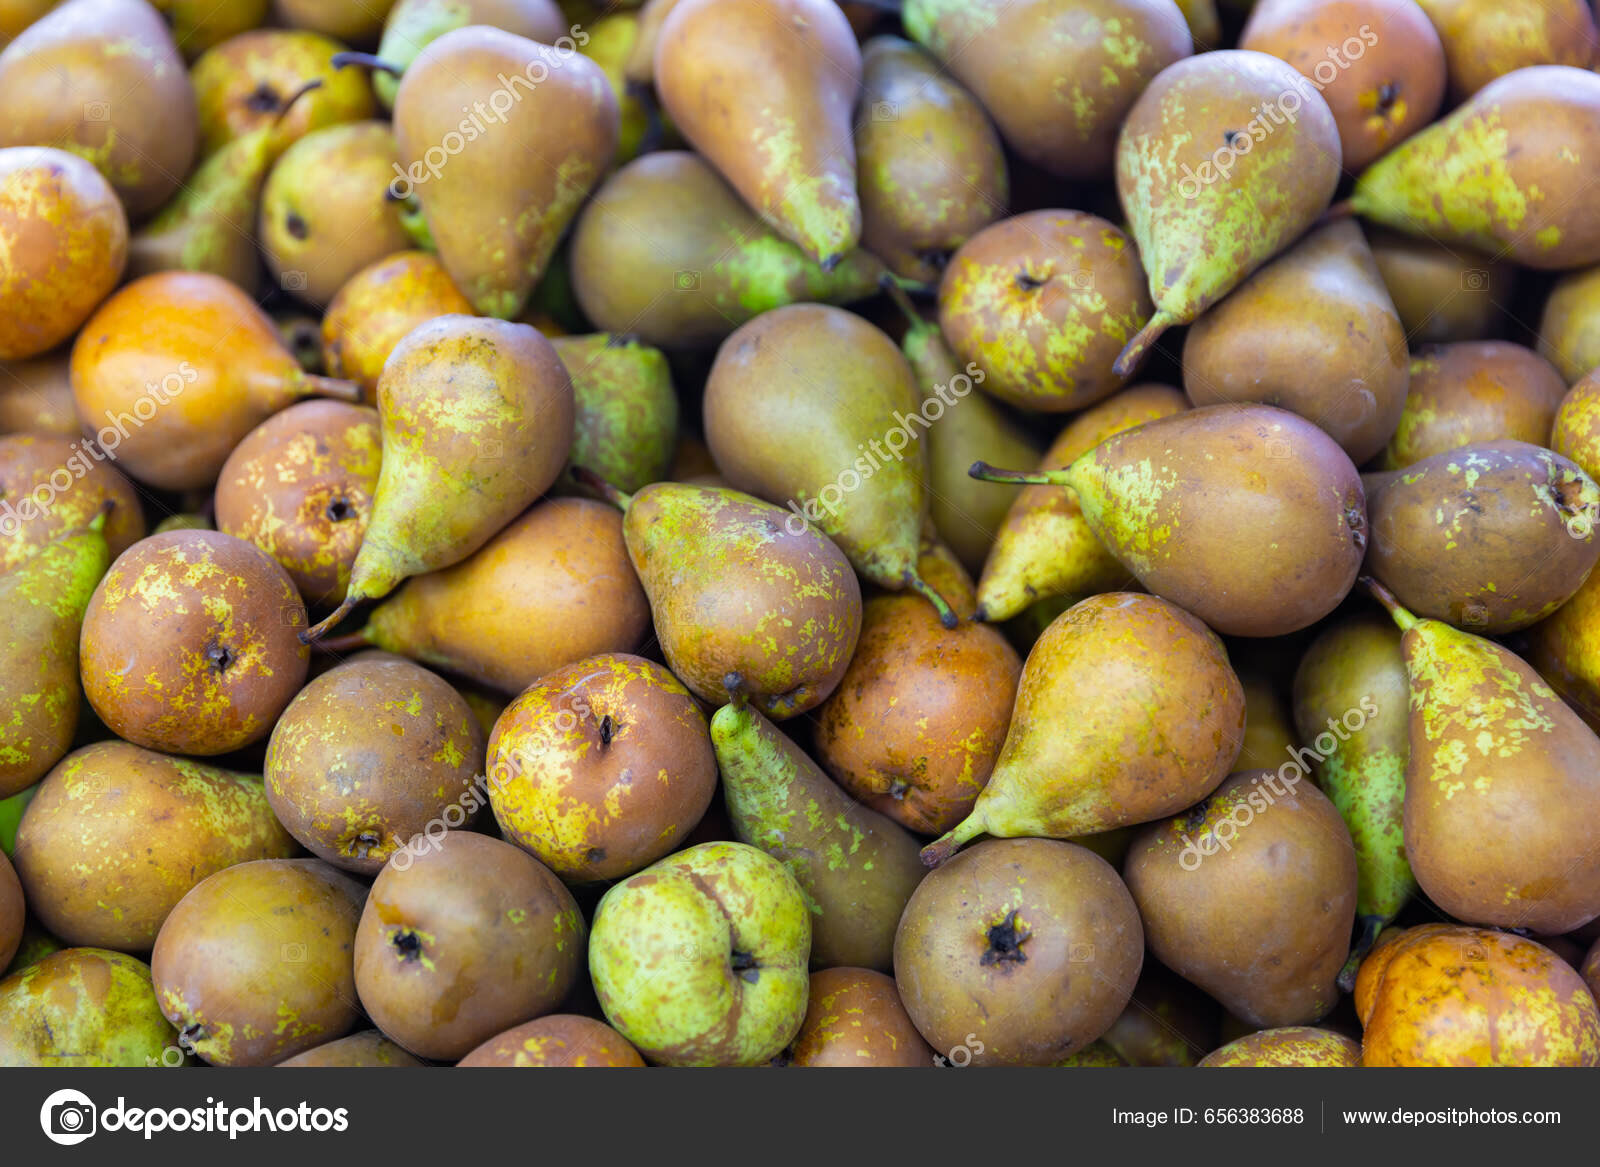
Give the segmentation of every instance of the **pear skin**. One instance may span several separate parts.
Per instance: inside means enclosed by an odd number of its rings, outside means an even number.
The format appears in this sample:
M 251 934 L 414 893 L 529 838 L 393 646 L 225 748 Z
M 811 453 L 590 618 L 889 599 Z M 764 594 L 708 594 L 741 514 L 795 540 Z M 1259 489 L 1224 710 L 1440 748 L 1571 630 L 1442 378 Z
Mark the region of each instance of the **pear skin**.
M 907 901 L 926 872 L 917 857 L 918 843 L 902 826 L 850 798 L 797 745 L 757 711 L 743 702 L 726 705 L 712 717 L 710 728 L 728 812 L 737 839 L 767 852 L 786 866 L 802 888 L 813 917 L 811 963 L 813 968 L 858 967 L 887 971 L 892 968 L 895 931 Z
M 1564 274 L 1556 281 L 1545 304 L 1539 323 L 1538 352 L 1555 366 L 1569 384 L 1574 384 L 1600 366 L 1600 265 Z
M 271 5 L 270 0 L 187 0 L 152 0 L 156 8 L 164 14 L 171 25 L 175 42 L 185 58 L 192 61 L 206 50 L 236 35 L 259 27 L 267 18 Z
M 84 529 L 62 534 L 12 571 L 0 576 L 0 618 L 6 629 L 0 648 L 0 708 L 6 710 L 0 729 L 0 798 L 8 798 L 38 781 L 70 748 L 81 704 L 78 659 L 79 633 L 90 598 L 111 561 L 102 529 L 106 518 L 103 511 Z
M 631 492 L 666 478 L 676 446 L 679 415 L 678 400 L 667 359 L 661 351 L 627 336 L 601 333 L 552 339 L 552 344 L 572 377 L 576 411 L 571 463 L 587 467 L 623 491 Z
M 322 348 L 327 374 L 359 383 L 366 404 L 376 404 L 378 383 L 385 361 L 398 343 L 413 329 L 441 315 L 472 315 L 472 305 L 454 284 L 435 254 L 411 249 L 388 256 L 352 275 L 335 295 L 322 319 Z
M 1350 1038 L 1331 1030 L 1304 1026 L 1287 1026 L 1261 1030 L 1235 1040 L 1211 1052 L 1197 1064 L 1203 1067 L 1280 1067 L 1355 1068 L 1361 1065 L 1361 1046 Z
M 30 433 L 75 439 L 81 436 L 81 428 L 72 394 L 68 369 L 68 347 L 31 360 L 0 362 L 0 434 Z
M 449 31 L 470 25 L 485 25 L 552 46 L 568 31 L 568 24 L 555 0 L 399 0 L 389 9 L 376 56 L 403 72 L 427 45 Z M 372 87 L 385 108 L 393 108 L 399 81 L 392 73 L 378 72 L 372 76 Z
M 147 527 L 139 492 L 98 446 L 85 439 L 49 436 L 29 431 L 0 435 L 0 498 L 6 500 L 0 514 L 0 573 L 13 570 L 63 534 L 85 527 L 109 504 L 102 531 L 112 560 L 147 535 Z M 58 489 L 63 469 L 74 478 L 68 490 Z
M 1513 264 L 1458 246 L 1448 246 L 1374 225 L 1364 228 L 1376 263 L 1412 346 L 1478 340 L 1498 335 L 1505 315 L 1504 305 L 1512 304 L 1520 270 Z
M 922 851 L 924 862 L 935 866 L 977 834 L 1066 838 L 1156 819 L 1195 804 L 1223 781 L 1238 754 L 1244 733 L 1244 694 L 1220 640 L 1194 616 L 1158 597 L 1132 593 L 1111 593 L 1089 598 L 1058 617 L 1034 646 L 1024 664 L 1007 739 L 989 781 L 968 819 Z
M 1447 63 L 1452 103 L 1464 101 L 1494 80 L 1515 70 L 1538 65 L 1564 65 L 1589 69 L 1600 41 L 1592 9 L 1584 0 L 1417 0 L 1418 5 L 1437 29 Z
M 112 1067 L 143 1068 L 160 1063 L 167 1049 L 176 1043 L 178 1036 L 162 1014 L 153 990 L 150 967 L 134 956 L 96 948 L 71 948 L 53 953 L 0 981 L 0 1067 Z
M 1233 769 L 1275 769 L 1284 762 L 1295 745 L 1295 734 L 1290 707 L 1279 687 L 1270 676 L 1241 670 L 1239 674 L 1243 688 L 1246 708 L 1246 725 L 1242 747 Z
M 1552 426 L 1549 444 L 1551 450 L 1575 463 L 1592 478 L 1600 471 L 1600 370 L 1583 377 L 1576 382 L 1562 400 Z

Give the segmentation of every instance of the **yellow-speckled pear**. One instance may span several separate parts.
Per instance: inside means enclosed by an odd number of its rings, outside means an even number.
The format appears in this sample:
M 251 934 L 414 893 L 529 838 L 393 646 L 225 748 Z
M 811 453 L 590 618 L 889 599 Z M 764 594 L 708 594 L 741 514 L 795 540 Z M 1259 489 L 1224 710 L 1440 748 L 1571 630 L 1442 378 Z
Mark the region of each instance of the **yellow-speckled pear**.
M 457 564 L 473 553 L 547 490 L 561 471 L 573 442 L 575 407 L 571 378 L 549 341 L 532 326 L 479 317 L 444 314 L 418 327 L 398 343 L 386 364 L 377 391 L 382 437 L 382 463 L 368 527 L 352 568 L 347 595 L 336 611 L 301 636 L 307 643 L 320 637 L 361 601 L 384 597 L 406 578 Z
M 1404 814 L 1405 849 L 1419 884 L 1439 909 L 1464 922 L 1545 934 L 1568 933 L 1600 915 L 1600 848 L 1595 847 L 1591 828 L 1600 818 L 1600 739 L 1527 663 L 1500 645 L 1432 619 L 1418 619 L 1399 605 L 1383 586 L 1368 578 L 1365 583 L 1401 628 L 1410 695 L 1409 747 Z
M 978 834 L 1067 838 L 1155 820 L 1189 807 L 1210 793 L 1229 773 L 1243 742 L 1245 712 L 1243 688 L 1218 637 L 1197 618 L 1157 596 L 1120 592 L 1090 597 L 1057 617 L 1035 643 L 1024 666 L 1007 738 L 989 781 L 967 819 L 921 852 L 924 863 L 937 865 Z
M 1600 216 L 1594 213 L 1592 193 L 1600 182 L 1600 74 L 1569 66 L 1548 65 L 1518 69 L 1490 83 L 1450 115 L 1410 138 L 1361 173 L 1348 205 L 1362 217 L 1448 244 L 1471 247 L 1531 267 L 1545 269 L 1577 268 L 1600 261 Z
M 1311 81 L 1282 60 L 1253 51 L 1223 50 L 1180 60 L 1157 75 L 1129 112 L 1118 141 L 1116 171 L 1117 191 L 1149 280 L 1156 313 L 1123 350 L 1113 368 L 1126 376 L 1167 327 L 1190 322 L 1305 231 L 1327 207 L 1341 174 L 1341 145 L 1335 118 Z
M 0 620 L 6 629 L 0 647 L 0 798 L 6 798 L 34 784 L 69 750 L 83 697 L 79 681 L 79 639 L 83 618 L 91 596 L 111 561 L 103 532 L 104 510 L 83 529 L 63 533 L 13 570 L 0 576 Z

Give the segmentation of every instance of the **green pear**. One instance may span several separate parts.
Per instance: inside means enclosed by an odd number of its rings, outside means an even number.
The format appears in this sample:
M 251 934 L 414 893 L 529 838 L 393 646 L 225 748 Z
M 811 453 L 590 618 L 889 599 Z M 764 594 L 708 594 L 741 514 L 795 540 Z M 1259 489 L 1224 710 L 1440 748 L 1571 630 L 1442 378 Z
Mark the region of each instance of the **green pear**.
M 0 648 L 0 709 L 6 710 L 0 723 L 0 797 L 8 797 L 34 785 L 70 749 L 81 705 L 82 692 L 79 680 L 79 640 L 85 611 L 111 560 L 103 532 L 106 510 L 102 509 L 86 528 L 62 534 L 12 571 L 0 576 L 0 621 L 6 629 Z
M 0 1067 L 144 1067 L 160 1065 L 166 1049 L 177 1046 L 178 1035 L 163 1015 L 154 992 L 150 967 L 131 955 L 95 948 L 70 948 L 55 952 L 0 981 Z
M 470 25 L 485 25 L 552 46 L 567 32 L 567 22 L 554 0 L 400 0 L 389 9 L 376 55 L 402 73 L 430 43 L 446 33 Z M 373 77 L 373 90 L 386 108 L 393 108 L 399 83 L 395 75 L 381 71 Z
M 659 350 L 627 336 L 600 333 L 581 336 L 554 337 L 551 342 L 572 378 L 575 403 L 575 428 L 570 460 L 591 470 L 628 493 L 666 478 L 676 446 L 679 413 L 678 402 L 666 356 Z
M 306 643 L 323 635 L 361 601 L 384 597 L 406 578 L 450 566 L 466 559 L 546 491 L 564 466 L 572 443 L 574 407 L 571 379 L 548 340 L 530 326 L 479 317 L 444 314 L 415 329 L 396 346 L 385 366 L 377 390 L 383 457 L 367 529 L 353 565 L 346 597 L 328 618 L 301 634 Z
M 1120 376 L 1131 372 L 1151 345 L 1169 327 L 1190 322 L 1308 229 L 1327 207 L 1341 175 L 1341 145 L 1333 114 L 1310 80 L 1280 59 L 1252 51 L 1223 50 L 1181 60 L 1157 75 L 1129 112 L 1118 141 L 1116 171 L 1118 194 L 1148 277 L 1156 314 L 1126 346 L 1112 368 Z
M 905 905 L 926 871 L 917 858 L 919 845 L 904 828 L 848 796 L 785 734 L 741 699 L 725 706 L 712 717 L 710 729 L 729 817 L 737 840 L 761 849 L 784 864 L 804 892 L 812 918 L 811 964 L 814 968 L 855 967 L 887 971 L 893 968 L 894 935 Z

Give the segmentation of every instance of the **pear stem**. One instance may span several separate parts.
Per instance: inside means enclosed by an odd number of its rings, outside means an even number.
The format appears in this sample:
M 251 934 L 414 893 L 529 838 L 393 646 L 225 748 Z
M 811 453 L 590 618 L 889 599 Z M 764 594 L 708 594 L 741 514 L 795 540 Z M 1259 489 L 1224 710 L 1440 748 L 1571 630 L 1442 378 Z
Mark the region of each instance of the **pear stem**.
M 360 597 L 348 593 L 345 598 L 333 612 L 318 623 L 302 631 L 299 635 L 300 642 L 308 645 L 320 640 L 327 632 L 341 621 L 359 602 Z
M 595 493 L 601 498 L 625 512 L 632 501 L 632 496 L 604 479 L 595 472 L 585 467 L 574 464 L 569 467 L 569 471 L 574 481 Z
M 978 461 L 973 463 L 968 472 L 970 477 L 980 480 L 1001 483 L 1025 485 L 1045 485 L 1068 486 L 1067 470 L 1046 471 L 1019 471 L 996 468 L 983 461 Z
M 891 272 L 885 270 L 879 277 L 879 286 L 895 306 L 902 313 L 913 328 L 923 326 L 927 323 L 917 310 L 906 290 Z
M 1385 923 L 1385 918 L 1375 915 L 1360 918 L 1361 931 L 1346 963 L 1338 974 L 1337 983 L 1341 990 L 1347 993 L 1353 992 L 1360 965 L 1372 948 Z
M 931 867 L 937 867 L 949 859 L 963 844 L 983 831 L 985 826 L 974 813 L 950 831 L 922 849 L 919 856 L 924 865 Z
M 102 501 L 93 515 L 86 525 L 87 529 L 98 532 L 103 532 L 106 522 L 115 508 L 115 502 L 109 498 Z
M 928 600 L 937 612 L 942 626 L 949 631 L 955 629 L 959 623 L 959 618 L 946 600 L 913 569 L 908 569 L 902 577 L 903 586 Z
M 1113 373 L 1120 377 L 1126 377 L 1132 374 L 1149 349 L 1167 329 L 1178 322 L 1176 317 L 1164 310 L 1158 310 L 1125 346 L 1112 366 Z
M 354 382 L 313 374 L 303 374 L 302 382 L 309 394 L 360 404 L 363 399 L 361 387 Z
M 313 78 L 305 82 L 285 99 L 273 119 L 273 126 L 279 126 L 295 103 L 307 94 L 322 87 L 324 83 L 321 78 Z
M 1361 576 L 1359 582 L 1379 604 L 1385 608 L 1402 631 L 1408 631 L 1416 625 L 1417 621 L 1416 617 L 1399 604 L 1398 600 L 1390 590 L 1371 576 Z
M 315 645 L 318 650 L 331 654 L 336 654 L 357 651 L 373 646 L 368 638 L 367 631 L 364 627 L 362 630 L 340 636 L 318 640 Z
M 353 51 L 341 51 L 330 57 L 330 63 L 336 68 L 351 66 L 363 67 L 377 71 L 384 72 L 396 78 L 403 76 L 404 69 L 373 54 Z

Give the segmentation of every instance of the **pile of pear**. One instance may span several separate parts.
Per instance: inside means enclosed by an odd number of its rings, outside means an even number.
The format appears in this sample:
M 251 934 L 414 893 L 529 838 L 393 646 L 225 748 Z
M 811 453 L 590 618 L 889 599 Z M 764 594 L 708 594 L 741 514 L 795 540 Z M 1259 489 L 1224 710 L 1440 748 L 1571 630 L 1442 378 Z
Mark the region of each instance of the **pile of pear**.
M 0 1061 L 0 1065 L 459 1066 L 948 1065 L 1128 1066 L 1600 1065 L 1600 210 L 1600 30 L 1581 0 L 1016 0 L 644 0 L 63 0 L 0 11 Z

